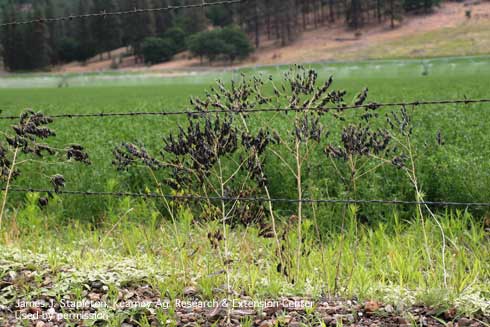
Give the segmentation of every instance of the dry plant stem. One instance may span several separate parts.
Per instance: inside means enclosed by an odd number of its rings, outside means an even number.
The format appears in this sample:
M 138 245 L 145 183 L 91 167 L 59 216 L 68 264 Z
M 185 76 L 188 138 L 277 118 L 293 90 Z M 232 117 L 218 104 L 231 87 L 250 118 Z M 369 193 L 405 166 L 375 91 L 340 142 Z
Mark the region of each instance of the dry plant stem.
M 443 228 L 441 224 L 435 215 L 426 204 L 425 206 L 429 213 L 432 217 L 440 230 L 442 239 L 442 250 L 441 248 L 442 259 L 443 277 L 444 287 L 447 288 L 447 273 L 445 257 L 446 253 L 446 236 Z M 419 191 L 418 186 L 418 182 L 416 176 L 415 164 L 413 158 L 413 153 L 411 143 L 412 142 L 408 142 L 408 146 L 411 163 L 412 169 L 412 175 L 417 194 L 417 201 L 423 201 L 423 197 L 422 192 Z M 423 229 L 424 236 L 426 249 L 430 263 L 432 265 L 432 261 L 430 255 L 427 235 L 425 227 L 425 223 L 422 218 Z M 422 217 L 422 210 L 420 205 L 418 205 L 419 211 Z M 412 106 L 412 110 L 414 110 L 416 106 Z M 407 136 L 407 140 L 410 141 L 410 140 Z
M 448 273 L 447 273 L 445 257 L 446 255 L 446 236 L 443 228 L 440 222 L 435 215 L 427 205 L 425 205 L 426 208 L 436 223 L 441 233 L 442 241 L 442 247 L 441 252 L 442 258 L 443 278 L 444 288 L 448 288 L 447 281 Z
M 344 230 L 345 230 L 347 205 L 344 205 L 342 211 L 341 239 L 339 246 L 337 262 L 336 267 L 334 287 L 334 294 L 337 294 L 339 287 L 340 270 L 342 266 L 342 260 L 345 241 L 345 234 Z M 352 188 L 355 194 L 356 185 L 355 183 L 356 177 L 356 173 L 355 162 L 350 155 L 348 159 L 350 171 L 351 171 L 350 175 L 349 182 L 346 187 L 347 192 L 350 192 Z M 335 166 L 337 173 L 340 174 L 342 180 L 346 182 L 347 180 L 340 172 L 340 170 Z M 352 276 L 353 272 L 353 266 L 349 275 Z M 356 250 L 357 248 L 357 242 L 356 244 Z M 357 231 L 357 224 L 356 229 Z
M 302 164 L 300 152 L 300 140 L 296 138 L 295 150 L 296 150 L 295 154 L 296 164 L 296 175 L 298 198 L 298 211 L 297 209 L 298 217 L 297 236 L 298 240 L 297 249 L 296 267 L 297 279 L 300 275 L 300 262 L 301 254 L 302 232 L 302 173 L 301 175 L 302 168 Z
M 224 250 L 224 263 L 226 274 L 226 278 L 227 298 L 228 300 L 231 293 L 230 273 L 229 266 L 230 265 L 228 255 L 229 255 L 228 246 L 228 240 L 226 224 L 227 217 L 226 216 L 226 208 L 224 200 L 222 198 L 221 202 L 222 210 L 222 226 L 223 230 Z M 224 198 L 225 196 L 225 185 L 223 179 L 223 173 L 222 168 L 221 159 L 218 159 L 219 175 L 220 184 L 221 192 L 221 197 Z M 227 323 L 230 324 L 231 322 L 231 307 L 228 302 L 227 309 Z
M 356 192 L 357 188 L 356 187 L 356 181 L 358 177 L 357 175 L 356 160 L 351 157 L 353 156 L 350 156 L 349 160 L 351 171 L 351 182 L 350 189 L 352 190 L 353 194 L 353 199 L 357 199 Z M 358 248 L 359 244 L 358 231 L 358 226 L 357 222 L 356 217 L 354 217 L 355 231 L 355 239 L 356 237 L 353 254 L 354 259 L 358 258 L 357 257 Z M 355 264 L 352 264 L 346 283 L 344 286 L 344 290 L 346 290 L 353 276 Z
M 272 149 L 269 149 L 269 151 L 271 151 L 286 167 L 292 174 L 296 179 L 297 175 L 296 172 L 288 162 L 276 151 Z
M 264 185 L 264 190 L 266 194 L 268 201 L 267 200 L 269 213 L 271 217 L 271 220 L 272 228 L 275 240 L 279 253 L 281 253 L 280 248 L 281 250 L 281 247 L 278 235 L 277 230 L 276 222 L 274 213 L 270 194 L 269 189 L 267 185 Z M 244 127 L 248 134 L 249 130 L 248 125 L 243 115 L 244 114 L 240 114 L 241 119 Z M 259 154 L 255 153 L 255 160 L 258 161 L 259 159 L 258 155 Z M 280 259 L 282 265 L 283 264 L 282 255 L 280 255 Z M 264 177 L 262 172 L 262 177 Z
M 134 210 L 134 208 L 131 208 L 122 215 L 115 224 L 114 223 L 110 230 L 106 232 L 100 243 L 101 247 L 105 244 L 104 243 L 109 236 L 121 222 L 128 214 Z
M 0 212 L 0 231 L 2 227 L 2 225 L 3 217 L 7 199 L 9 189 L 16 163 L 17 156 L 19 149 L 20 148 L 16 147 L 14 153 L 12 162 L 8 176 L 6 185 L 5 190 L 3 194 L 2 206 Z
M 175 238 L 177 241 L 177 245 L 179 249 L 179 254 L 180 252 L 179 258 L 181 263 L 182 269 L 182 271 L 184 275 L 184 279 L 187 283 L 187 274 L 185 265 L 183 257 L 182 244 L 179 234 L 176 219 L 173 211 L 166 197 L 165 196 L 160 184 L 154 172 L 150 167 L 149 170 L 154 180 L 157 187 L 158 191 L 162 197 L 168 212 L 172 220 L 172 223 L 174 228 Z
M 326 266 L 324 252 L 323 248 L 321 251 L 321 255 L 322 269 L 324 270 L 325 280 L 325 290 L 327 291 L 327 295 L 330 295 L 328 284 L 329 279 L 329 275 L 328 270 Z M 323 247 L 323 238 L 322 238 L 318 223 L 318 218 L 316 212 L 316 204 L 312 203 L 312 213 L 314 218 L 315 224 L 315 229 L 317 236 L 318 240 L 319 240 L 322 247 Z
M 407 145 L 408 143 L 407 149 L 408 149 L 411 166 L 410 171 L 407 171 L 408 175 L 414 186 L 416 193 L 416 201 L 421 202 L 423 198 L 422 194 L 419 188 L 418 183 L 414 159 L 413 152 L 410 140 L 407 137 Z M 421 221 L 424 238 L 424 242 L 426 250 L 427 257 L 429 262 L 429 266 L 432 266 L 432 261 L 428 242 L 428 238 L 425 223 L 425 221 L 421 205 L 417 203 L 417 209 L 419 213 Z
M 240 200 L 236 200 L 232 202 L 234 203 L 233 204 L 226 214 L 227 220 L 230 219 L 227 217 L 230 217 L 232 215 L 233 211 L 238 203 L 239 201 Z M 240 194 L 244 190 L 246 186 L 246 182 L 249 178 L 250 177 L 250 173 L 248 173 L 245 179 L 240 188 Z M 248 225 L 246 228 L 248 229 Z M 226 185 L 225 183 L 224 185 Z
M 341 240 L 338 248 L 337 263 L 336 265 L 335 276 L 333 294 L 337 296 L 337 290 L 338 292 L 341 264 L 344 244 L 345 238 L 344 231 L 345 227 L 345 223 L 346 209 L 347 205 L 344 205 L 342 211 L 342 217 L 341 236 Z
M 418 185 L 418 181 L 417 177 L 413 151 L 411 144 L 410 137 L 408 136 L 405 137 L 405 143 L 393 136 L 391 137 L 403 148 L 407 151 L 410 159 L 410 168 L 404 168 L 405 171 L 410 181 L 415 189 L 416 197 L 416 201 L 420 202 L 423 201 L 423 197 Z M 428 239 L 423 212 L 421 205 L 417 203 L 417 210 L 421 221 L 423 234 L 424 238 L 424 244 L 427 257 L 430 266 L 432 266 L 432 261 L 428 241 Z M 372 155 L 372 156 L 388 163 L 390 162 L 378 157 Z

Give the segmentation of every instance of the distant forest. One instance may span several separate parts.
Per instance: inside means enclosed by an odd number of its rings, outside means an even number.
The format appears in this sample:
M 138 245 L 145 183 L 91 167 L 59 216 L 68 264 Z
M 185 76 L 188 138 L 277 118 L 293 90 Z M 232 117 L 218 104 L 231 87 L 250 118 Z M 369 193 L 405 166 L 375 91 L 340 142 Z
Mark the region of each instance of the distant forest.
M 341 23 L 354 30 L 358 29 L 369 23 L 382 23 L 388 21 L 394 26 L 403 19 L 403 15 L 408 12 L 429 12 L 442 0 L 246 0 L 241 4 L 215 6 L 122 16 L 114 16 L 80 19 L 69 21 L 4 27 L 0 31 L 0 49 L 5 69 L 12 71 L 48 70 L 52 66 L 73 61 L 83 62 L 96 55 L 110 55 L 109 51 L 126 46 L 135 56 L 140 57 L 142 45 L 150 37 L 155 44 L 155 39 L 161 38 L 169 42 L 158 43 L 165 45 L 174 44 L 176 50 L 181 51 L 187 49 L 190 40 L 197 34 L 213 28 L 218 29 L 230 26 L 246 34 L 251 45 L 258 48 L 264 40 L 275 40 L 282 45 L 290 43 L 304 30 L 334 23 Z M 1 22 L 19 21 L 30 19 L 90 13 L 184 5 L 202 3 L 203 0 L 28 0 L 0 0 Z

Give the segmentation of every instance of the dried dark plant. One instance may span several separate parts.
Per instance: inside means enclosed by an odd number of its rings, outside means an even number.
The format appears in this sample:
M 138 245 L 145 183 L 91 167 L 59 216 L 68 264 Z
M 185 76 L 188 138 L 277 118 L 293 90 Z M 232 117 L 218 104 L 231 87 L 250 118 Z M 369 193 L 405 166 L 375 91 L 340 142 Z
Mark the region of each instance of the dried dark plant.
M 292 280 L 295 272 L 299 276 L 302 238 L 303 213 L 304 175 L 310 168 L 310 157 L 326 138 L 328 134 L 324 125 L 324 115 L 331 112 L 330 119 L 343 120 L 343 108 L 348 106 L 345 100 L 347 92 L 343 90 L 332 90 L 333 78 L 320 82 L 318 74 L 315 70 L 306 68 L 298 65 L 294 67 L 285 74 L 282 82 L 277 84 L 270 76 L 268 83 L 259 76 L 248 79 L 243 76 L 239 81 L 232 81 L 231 86 L 227 87 L 224 83 L 218 81 L 218 86 L 210 90 L 203 99 L 191 99 L 192 111 L 203 112 L 216 111 L 234 114 L 240 118 L 241 127 L 245 132 L 241 137 L 242 143 L 249 152 L 245 168 L 250 171 L 252 177 L 263 190 L 266 198 L 271 199 L 270 191 L 265 166 L 265 159 L 269 153 L 280 161 L 295 178 L 298 202 L 297 213 L 297 227 L 294 237 L 298 240 L 294 242 L 297 246 L 295 269 L 286 266 L 295 260 L 286 260 L 286 254 L 278 253 L 281 260 L 281 267 L 287 271 Z M 256 137 L 252 137 L 249 120 L 250 115 L 247 111 L 266 106 L 270 108 L 286 108 L 294 112 L 294 126 L 291 133 L 283 134 L 263 128 L 258 129 Z M 276 240 L 278 252 L 283 248 L 277 229 L 272 202 L 268 200 L 268 209 L 272 224 L 271 228 L 264 226 L 262 235 L 268 235 L 273 234 Z M 368 90 L 364 89 L 354 100 L 354 104 L 359 105 L 364 104 L 367 100 Z M 380 142 L 378 135 L 374 135 L 375 141 Z M 334 112 L 328 107 L 335 107 Z M 369 113 L 364 116 L 369 117 Z
M 0 213 L 0 228 L 7 199 L 8 191 L 13 180 L 21 174 L 19 168 L 23 163 L 30 162 L 41 162 L 41 159 L 46 159 L 50 157 L 54 157 L 60 162 L 80 162 L 88 165 L 91 164 L 89 157 L 82 146 L 77 144 L 69 145 L 61 150 L 43 142 L 46 140 L 56 136 L 56 133 L 48 127 L 53 121 L 51 118 L 43 114 L 28 110 L 20 116 L 19 123 L 12 126 L 10 131 L 2 132 L 6 141 L 6 145 L 0 143 L 0 179 L 5 183 L 2 206 Z M 56 193 L 60 192 L 65 185 L 65 181 L 62 175 L 57 174 L 51 177 L 51 183 Z M 49 197 L 41 197 L 39 201 L 40 206 L 47 206 L 51 193 Z
M 351 198 L 356 198 L 357 194 L 357 181 L 361 178 L 375 171 L 385 164 L 385 160 L 377 160 L 378 156 L 384 158 L 390 156 L 393 151 L 393 147 L 391 147 L 391 136 L 387 129 L 373 129 L 370 124 L 372 119 L 378 116 L 372 114 L 368 111 L 360 117 L 366 122 L 357 124 L 350 124 L 343 128 L 340 138 L 339 145 L 329 143 L 324 150 L 325 154 L 328 156 L 335 171 L 344 184 L 346 193 Z M 336 272 L 333 293 L 338 291 L 341 266 L 342 251 L 339 251 L 336 266 Z M 347 211 L 347 206 L 343 206 L 341 229 L 343 245 Z M 357 98 L 356 103 L 366 100 L 367 94 L 367 88 Z M 357 245 L 353 250 L 354 256 L 357 255 Z M 350 277 L 353 272 L 352 267 Z M 357 223 L 356 226 L 356 235 L 357 233 Z M 372 160 L 374 156 L 376 160 Z M 350 281 L 346 281 L 346 285 Z
M 198 203 L 203 207 L 202 212 L 206 215 L 218 216 L 222 224 L 222 241 L 219 247 L 215 244 L 224 263 L 224 268 L 227 273 L 227 292 L 231 294 L 230 270 L 232 266 L 229 258 L 227 225 L 233 225 L 238 222 L 248 224 L 262 218 L 260 206 L 250 206 L 239 201 L 226 199 L 254 195 L 252 184 L 263 185 L 265 181 L 261 166 L 257 165 L 254 153 L 261 154 L 271 139 L 266 131 L 261 132 L 256 135 L 244 132 L 240 132 L 234 122 L 235 114 L 223 112 L 187 117 L 187 127 L 178 126 L 178 133 L 170 133 L 163 138 L 163 146 L 158 159 L 147 152 L 143 147 L 130 144 L 123 144 L 114 150 L 114 164 L 120 169 L 126 169 L 132 165 L 137 164 L 144 165 L 151 171 L 164 170 L 166 174 L 163 182 L 174 191 L 206 198 L 218 198 L 218 201 L 208 201 Z M 171 212 L 171 207 L 167 206 L 168 211 Z M 161 182 L 156 179 L 157 184 Z
M 278 267 L 292 281 L 300 276 L 301 258 L 304 252 L 303 227 L 305 223 L 304 204 L 304 195 L 313 193 L 309 179 L 310 170 L 326 162 L 310 159 L 323 151 L 329 159 L 330 165 L 344 184 L 346 193 L 355 199 L 357 190 L 356 182 L 386 164 L 407 172 L 411 155 L 410 150 L 399 144 L 401 139 L 410 137 L 412 130 L 410 117 L 405 109 L 386 118 L 387 127 L 375 128 L 379 123 L 378 105 L 368 105 L 360 117 L 361 123 L 348 123 L 338 135 L 331 135 L 338 123 L 346 120 L 345 109 L 352 105 L 359 106 L 367 103 L 369 90 L 365 88 L 349 103 L 345 100 L 347 91 L 332 89 L 333 77 L 321 82 L 316 71 L 300 66 L 295 66 L 285 74 L 282 82 L 275 82 L 273 78 L 263 79 L 260 75 L 249 79 L 244 76 L 228 85 L 220 81 L 202 97 L 190 99 L 191 111 L 184 126 L 179 126 L 177 132 L 166 134 L 160 153 L 156 156 L 151 155 L 142 145 L 124 144 L 114 150 L 114 164 L 120 169 L 126 169 L 134 165 L 143 165 L 151 171 L 164 170 L 164 183 L 155 177 L 159 189 L 164 184 L 178 194 L 196 195 L 207 200 L 200 203 L 202 216 L 206 219 L 220 219 L 223 224 L 223 247 L 226 255 L 227 233 L 226 225 L 258 223 L 261 236 L 274 238 L 280 263 Z M 271 182 L 267 167 L 268 160 L 277 160 L 294 179 L 298 205 L 294 221 L 296 228 L 292 229 L 289 221 L 286 234 L 279 232 L 270 188 Z M 260 124 L 256 114 L 252 117 L 250 112 L 262 107 L 269 108 L 285 108 L 294 113 L 292 127 L 274 131 L 269 125 Z M 239 201 L 235 198 L 260 197 L 265 199 L 264 206 Z M 280 112 L 270 112 L 266 119 L 277 117 Z M 443 143 L 442 136 L 437 136 L 439 144 Z M 293 247 L 296 254 L 290 253 Z
M 332 119 L 343 119 L 343 112 L 342 108 L 347 106 L 344 98 L 347 93 L 343 90 L 331 90 L 333 82 L 332 76 L 323 82 L 319 82 L 319 77 L 316 71 L 312 69 L 307 69 L 303 66 L 295 66 L 285 74 L 283 83 L 279 86 L 273 85 L 276 105 L 284 105 L 295 112 L 293 130 L 286 135 L 279 137 L 279 142 L 286 151 L 287 155 L 275 150 L 270 151 L 284 164 L 295 179 L 298 203 L 297 210 L 297 229 L 293 236 L 297 238 L 295 242 L 297 248 L 295 258 L 295 274 L 290 271 L 289 276 L 299 276 L 300 272 L 302 247 L 302 229 L 304 216 L 303 211 L 303 196 L 305 192 L 304 177 L 305 171 L 309 171 L 310 157 L 328 134 L 323 122 L 328 118 L 321 118 L 330 111 L 329 106 L 338 108 L 328 116 Z M 290 266 L 288 270 L 294 270 Z M 283 264 L 283 269 L 287 268 Z

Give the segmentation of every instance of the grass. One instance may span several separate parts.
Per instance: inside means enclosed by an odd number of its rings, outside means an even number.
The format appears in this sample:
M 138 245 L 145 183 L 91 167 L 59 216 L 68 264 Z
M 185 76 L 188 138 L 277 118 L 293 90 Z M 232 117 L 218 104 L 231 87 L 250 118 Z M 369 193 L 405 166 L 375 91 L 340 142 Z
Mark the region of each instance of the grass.
M 490 144 L 485 136 L 490 124 L 486 117 L 485 104 L 470 106 L 430 106 L 416 111 L 414 116 L 417 132 L 416 139 L 420 144 L 434 140 L 438 129 L 443 133 L 447 146 L 420 159 L 420 164 L 425 171 L 435 164 L 438 169 L 420 177 L 431 200 L 479 201 L 483 202 L 490 197 L 490 192 L 486 186 L 490 183 L 489 163 L 483 159 L 490 153 Z M 34 165 L 22 167 L 23 176 L 16 181 L 14 186 L 49 187 L 39 176 L 60 172 L 67 178 L 67 189 L 107 191 L 112 190 L 144 190 L 140 172 L 118 174 L 111 164 L 113 148 L 122 142 L 141 142 L 155 154 L 162 145 L 161 138 L 170 131 L 175 131 L 178 124 L 178 117 L 136 117 L 131 119 L 111 118 L 97 119 L 59 120 L 54 122 L 53 127 L 58 136 L 54 140 L 55 145 L 71 143 L 80 143 L 86 146 L 93 162 L 91 167 L 76 165 L 43 166 L 41 173 Z M 334 73 L 336 88 L 345 88 L 353 99 L 357 92 L 367 85 L 370 89 L 369 100 L 378 102 L 407 100 L 461 98 L 488 98 L 488 85 L 490 81 L 489 58 L 445 59 L 428 61 L 429 76 L 422 76 L 423 66 L 421 61 L 380 61 L 349 64 L 335 64 L 313 65 L 324 79 Z M 111 86 L 111 81 L 106 79 L 104 87 L 88 87 L 13 89 L 0 89 L 0 106 L 3 115 L 17 115 L 27 107 L 47 114 L 66 113 L 76 113 L 179 110 L 187 107 L 189 95 L 203 95 L 205 89 L 212 85 L 212 76 L 207 76 L 204 83 L 195 85 L 196 81 L 185 77 L 170 81 L 163 79 L 159 85 L 151 78 L 147 84 L 136 86 Z M 102 216 L 110 203 L 108 199 L 93 199 L 89 202 L 79 197 L 68 197 L 63 200 L 64 214 L 68 220 L 73 218 L 94 221 Z M 400 193 L 400 180 L 391 174 L 393 179 L 375 192 L 371 189 L 369 197 L 392 198 L 396 196 L 406 198 L 408 194 Z M 253 124 L 259 126 L 272 119 L 274 128 L 289 126 L 290 120 L 265 114 L 257 117 Z M 264 74 L 272 73 L 277 78 L 286 67 L 266 68 L 258 70 Z M 290 196 L 282 186 L 276 184 L 274 196 Z M 13 195 L 12 199 L 18 202 L 23 197 Z M 7 127 L 10 122 L 2 121 L 0 126 Z M 139 76 L 139 83 L 145 83 L 145 79 Z M 458 122 L 457 128 L 452 128 L 454 122 Z M 380 179 L 373 182 L 380 186 Z M 232 75 L 220 76 L 228 79 Z M 324 183 L 330 184 L 327 178 Z
M 229 235 L 230 252 L 233 259 L 231 284 L 233 289 L 257 300 L 263 300 L 286 295 L 296 295 L 317 298 L 333 289 L 337 252 L 343 251 L 340 284 L 343 296 L 357 298 L 361 301 L 375 299 L 390 303 L 400 310 L 408 306 L 423 303 L 442 311 L 455 306 L 459 315 L 490 314 L 488 295 L 490 291 L 490 262 L 487 254 L 490 249 L 486 231 L 469 214 L 453 212 L 439 217 L 451 243 L 445 257 L 450 272 L 447 289 L 443 284 L 440 252 L 441 241 L 438 236 L 438 227 L 430 220 L 425 227 L 431 236 L 429 248 L 433 260 L 428 263 L 422 239 L 423 232 L 420 224 L 398 220 L 395 210 L 387 222 L 370 227 L 359 225 L 351 218 L 344 243 L 336 233 L 324 235 L 324 243 L 318 243 L 314 231 L 305 227 L 310 253 L 301 257 L 302 275 L 294 285 L 276 270 L 278 258 L 268 250 L 273 244 L 273 240 L 257 237 L 258 231 L 254 227 L 232 230 Z M 221 228 L 218 224 L 192 224 L 192 214 L 185 210 L 180 212 L 176 235 L 174 227 L 166 221 L 157 210 L 144 203 L 125 199 L 117 204 L 118 211 L 112 212 L 103 225 L 95 230 L 75 221 L 66 226 L 60 226 L 56 219 L 40 212 L 33 196 L 29 205 L 18 213 L 15 225 L 9 227 L 10 232 L 2 235 L 2 273 L 35 267 L 39 275 L 38 288 L 48 275 L 53 285 L 36 290 L 36 285 L 12 288 L 0 298 L 0 304 L 7 305 L 15 299 L 39 298 L 44 295 L 57 296 L 75 295 L 79 286 L 94 280 L 100 280 L 116 293 L 129 285 L 147 285 L 169 299 L 183 298 L 185 286 L 195 287 L 204 300 L 220 299 L 225 296 L 220 290 L 225 282 L 220 248 L 213 248 L 206 235 Z M 180 247 L 178 237 L 186 235 L 186 246 Z M 139 216 L 143 211 L 150 221 L 141 222 Z
M 487 36 L 487 32 L 490 27 L 489 22 L 479 22 L 469 21 L 458 26 L 445 28 L 436 31 L 413 35 L 405 37 L 401 40 L 386 42 L 379 46 L 372 46 L 367 48 L 363 53 L 363 58 L 391 59 L 408 58 L 419 58 L 453 56 L 470 56 L 487 55 L 490 51 L 490 41 Z
M 256 227 L 227 230 L 229 254 L 233 260 L 229 276 L 232 289 L 259 299 L 272 298 L 285 294 L 309 295 L 315 297 L 331 292 L 337 279 L 339 295 L 364 299 L 378 299 L 402 308 L 419 302 L 444 310 L 455 305 L 461 314 L 489 313 L 490 266 L 488 234 L 483 227 L 485 211 L 462 212 L 442 211 L 435 212 L 447 239 L 444 257 L 448 274 L 447 289 L 444 290 L 440 229 L 432 218 L 423 223 L 412 208 L 394 208 L 374 206 L 350 207 L 348 223 L 342 234 L 338 232 L 341 206 L 326 205 L 315 209 L 322 236 L 320 240 L 312 224 L 313 219 L 304 220 L 305 249 L 312 251 L 300 257 L 301 272 L 294 284 L 277 271 L 278 259 L 272 248 L 272 240 L 258 237 Z M 186 285 L 196 287 L 204 299 L 226 296 L 217 292 L 226 282 L 223 263 L 223 247 L 212 248 L 207 235 L 223 228 L 217 222 L 201 223 L 194 213 L 176 206 L 178 224 L 172 225 L 159 202 L 109 198 L 58 197 L 42 212 L 37 206 L 37 195 L 9 194 L 8 214 L 0 238 L 0 276 L 30 267 L 40 271 L 41 276 L 50 275 L 51 286 L 35 291 L 39 285 L 12 286 L 9 294 L 0 298 L 0 304 L 7 305 L 15 299 L 37 297 L 44 292 L 60 296 L 68 293 L 76 297 L 86 279 L 103 279 L 113 293 L 132 283 L 146 283 L 161 294 L 169 294 L 171 298 L 180 297 Z M 420 151 L 416 159 L 420 183 L 427 200 L 486 202 L 490 199 L 490 151 L 488 105 L 481 104 L 466 107 L 450 105 L 424 107 L 413 112 L 415 129 L 414 146 Z M 202 95 L 212 82 L 213 75 L 204 75 L 197 79 L 181 77 L 170 80 L 116 74 L 116 87 L 110 75 L 88 79 L 97 86 L 82 86 L 81 77 L 71 77 L 70 88 L 57 88 L 51 79 L 42 85 L 40 76 L 12 77 L 0 84 L 14 88 L 0 89 L 0 106 L 3 115 L 16 115 L 29 107 L 48 114 L 75 113 L 179 110 L 187 107 L 189 95 Z M 57 120 L 52 124 L 57 133 L 54 144 L 82 143 L 94 162 L 90 167 L 72 164 L 52 165 L 31 163 L 21 166 L 22 174 L 13 186 L 49 187 L 38 176 L 61 172 L 67 180 L 67 189 L 103 191 L 143 191 L 152 185 L 148 175 L 137 170 L 119 174 L 111 164 L 113 148 L 122 142 L 141 142 L 155 154 L 162 145 L 161 138 L 179 125 L 179 118 L 137 117 L 129 119 L 108 118 L 102 119 Z M 314 65 L 323 79 L 333 72 L 336 88 L 345 88 L 352 97 L 365 86 L 370 87 L 369 99 L 376 102 L 489 97 L 490 73 L 489 57 L 473 58 L 448 58 L 423 61 L 376 61 Z M 413 190 L 404 178 L 390 167 L 371 176 L 358 186 L 360 198 L 413 199 Z M 333 178 L 333 172 L 326 169 L 313 171 L 303 183 L 315 185 L 313 197 L 342 196 L 341 183 Z M 273 197 L 294 197 L 294 182 L 280 164 L 271 160 L 268 166 Z M 290 127 L 291 119 L 273 114 L 266 114 L 250 119 L 250 126 L 257 128 L 266 124 L 283 132 Z M 287 219 L 295 210 L 294 206 L 277 207 L 281 230 L 287 230 Z M 285 67 L 265 67 L 256 70 L 277 77 Z M 310 164 L 320 167 L 325 159 L 320 148 Z M 439 129 L 445 141 L 445 147 L 432 147 Z M 325 121 L 329 130 L 339 131 L 339 124 Z M 358 122 L 358 116 L 354 113 L 346 115 L 348 122 Z M 229 80 L 233 73 L 223 73 L 216 76 Z M 307 207 L 306 218 L 313 218 L 313 208 Z M 0 128 L 7 128 L 10 122 L 2 120 Z M 424 232 L 430 236 L 424 245 Z M 341 264 L 337 264 L 339 252 Z

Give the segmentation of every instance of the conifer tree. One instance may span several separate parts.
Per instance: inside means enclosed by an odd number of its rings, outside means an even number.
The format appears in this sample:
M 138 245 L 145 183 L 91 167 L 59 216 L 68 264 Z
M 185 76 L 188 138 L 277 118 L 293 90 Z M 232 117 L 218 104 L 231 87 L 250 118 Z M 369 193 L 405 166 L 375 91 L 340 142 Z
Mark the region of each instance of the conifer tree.
M 28 54 L 30 65 L 29 69 L 40 69 L 48 67 L 51 63 L 52 50 L 50 46 L 50 38 L 49 29 L 46 23 L 39 23 L 27 26 L 26 35 L 29 45 Z M 34 10 L 31 16 L 32 19 L 44 19 L 45 17 L 43 10 L 39 5 L 35 5 Z
M 112 16 L 101 16 L 92 18 L 91 32 L 94 38 L 97 52 L 102 56 L 103 52 L 107 52 L 110 59 L 111 55 L 110 51 L 119 47 L 122 45 L 122 34 L 120 21 L 120 17 L 110 15 Z M 93 0 L 93 11 L 101 13 L 106 12 L 113 12 L 119 9 L 115 0 Z
M 92 33 L 92 22 L 88 19 L 81 19 L 76 22 L 75 34 L 74 37 L 78 44 L 78 60 L 85 61 L 95 55 L 96 53 L 95 39 Z M 92 0 L 79 0 L 78 7 L 78 13 L 88 13 L 92 12 L 93 4 Z

